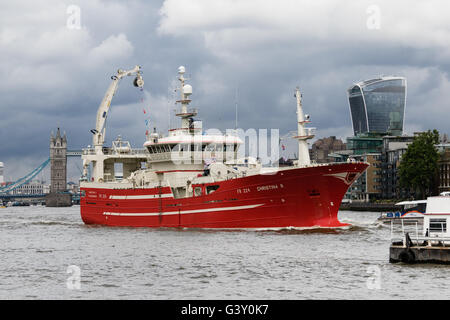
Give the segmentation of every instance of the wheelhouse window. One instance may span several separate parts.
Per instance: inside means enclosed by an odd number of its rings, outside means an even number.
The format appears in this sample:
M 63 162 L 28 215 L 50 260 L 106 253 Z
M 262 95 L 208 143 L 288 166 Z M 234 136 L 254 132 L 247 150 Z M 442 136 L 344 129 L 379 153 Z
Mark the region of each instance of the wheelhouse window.
M 209 185 L 211 186 L 207 186 L 206 189 L 206 194 L 210 194 L 216 191 L 219 187 L 219 185 Z
M 434 232 L 435 233 L 446 233 L 447 231 L 447 219 L 430 219 L 429 228 L 430 233 Z
M 228 151 L 236 151 L 235 146 L 237 146 L 232 144 L 229 144 L 225 145 L 225 150 Z

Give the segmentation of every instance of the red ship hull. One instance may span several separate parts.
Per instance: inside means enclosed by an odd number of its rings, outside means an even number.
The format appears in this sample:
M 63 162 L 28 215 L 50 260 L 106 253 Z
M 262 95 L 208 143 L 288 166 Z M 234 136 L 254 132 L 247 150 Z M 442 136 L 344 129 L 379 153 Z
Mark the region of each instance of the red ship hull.
M 351 183 L 369 166 L 365 163 L 344 163 L 282 170 L 274 174 L 255 175 L 208 184 L 192 186 L 202 188 L 202 195 L 185 198 L 174 198 L 170 187 L 121 189 L 101 188 L 81 188 L 82 196 L 80 203 L 82 220 L 87 224 L 95 224 L 113 226 L 149 227 L 202 228 L 277 228 L 300 227 L 341 227 L 346 225 L 337 220 L 338 210 L 344 195 Z M 212 193 L 205 194 L 207 187 L 213 185 L 219 188 Z

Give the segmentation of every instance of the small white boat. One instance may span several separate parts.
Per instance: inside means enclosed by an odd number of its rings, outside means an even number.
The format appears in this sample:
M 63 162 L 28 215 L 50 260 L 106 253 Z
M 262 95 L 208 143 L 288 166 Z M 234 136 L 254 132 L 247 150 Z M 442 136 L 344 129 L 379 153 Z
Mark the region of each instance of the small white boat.
M 401 237 L 394 236 L 395 231 L 394 224 L 391 222 L 391 233 L 390 262 L 421 263 L 437 263 L 450 264 L 450 230 L 448 226 L 450 222 L 450 196 L 440 194 L 440 196 L 430 197 L 427 200 L 426 212 L 423 215 L 423 226 L 421 230 L 416 226 L 407 226 L 402 220 L 401 227 Z
M 394 212 L 382 213 L 378 220 L 383 221 L 381 222 L 387 223 L 403 221 L 407 221 L 413 223 L 418 222 L 416 223 L 422 224 L 427 205 L 427 200 L 416 200 L 412 201 L 404 201 L 394 204 L 400 208 Z

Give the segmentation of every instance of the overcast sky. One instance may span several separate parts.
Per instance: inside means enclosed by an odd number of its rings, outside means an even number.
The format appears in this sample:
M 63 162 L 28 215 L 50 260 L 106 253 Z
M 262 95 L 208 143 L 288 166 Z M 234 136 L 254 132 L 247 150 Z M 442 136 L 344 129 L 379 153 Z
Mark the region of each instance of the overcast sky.
M 299 85 L 303 94 L 304 112 L 310 114 L 318 138 L 334 135 L 345 140 L 352 132 L 346 89 L 355 82 L 383 75 L 406 76 L 408 84 L 405 126 L 406 133 L 436 128 L 442 133 L 449 133 L 450 81 L 450 2 L 443 0 L 370 0 L 178 0 L 152 1 L 70 0 L 0 1 L 0 161 L 4 162 L 6 179 L 16 179 L 32 170 L 48 157 L 49 136 L 58 126 L 67 133 L 69 149 L 79 149 L 91 144 L 96 112 L 114 73 L 118 68 L 129 69 L 138 64 L 144 69 L 145 92 L 141 92 L 132 86 L 132 78 L 122 80 L 112 105 L 107 124 L 107 145 L 120 134 L 135 147 L 142 147 L 145 137 L 146 119 L 162 133 L 177 123 L 175 117 L 169 117 L 175 98 L 173 92 L 178 66 L 184 65 L 193 87 L 193 106 L 199 108 L 204 127 L 224 130 L 235 126 L 235 104 L 238 103 L 238 127 L 244 129 L 277 128 L 282 136 L 296 129 L 294 88 Z M 80 176 L 81 159 L 70 159 L 69 179 L 75 180 Z M 48 180 L 45 172 L 41 177 Z M 143 108 L 150 112 L 144 115 Z

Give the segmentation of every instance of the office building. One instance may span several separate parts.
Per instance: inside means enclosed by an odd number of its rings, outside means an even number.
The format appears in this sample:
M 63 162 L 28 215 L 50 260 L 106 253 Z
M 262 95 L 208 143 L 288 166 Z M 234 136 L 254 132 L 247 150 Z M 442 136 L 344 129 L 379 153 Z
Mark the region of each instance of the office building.
M 385 136 L 383 139 L 382 162 L 382 170 L 381 174 L 382 180 L 382 198 L 387 199 L 405 199 L 413 197 L 415 195 L 410 190 L 400 187 L 399 180 L 398 170 L 402 156 L 405 154 L 408 147 L 414 140 L 414 136 Z
M 372 133 L 384 135 L 388 135 L 399 136 L 403 134 L 403 129 L 406 99 L 406 79 L 402 77 L 381 77 L 374 79 L 368 80 L 357 83 L 350 87 L 347 91 L 353 128 L 355 136 L 359 134 Z
M 330 136 L 330 137 L 319 139 L 315 142 L 313 144 L 310 150 L 310 159 L 317 163 L 330 163 L 336 160 L 330 155 L 337 151 L 346 150 L 346 146 L 341 139 L 336 139 L 336 136 Z
M 445 143 L 442 143 L 437 146 L 440 156 L 438 161 L 439 171 L 439 185 L 438 189 L 439 193 L 444 192 L 450 192 L 450 144 L 446 140 Z

